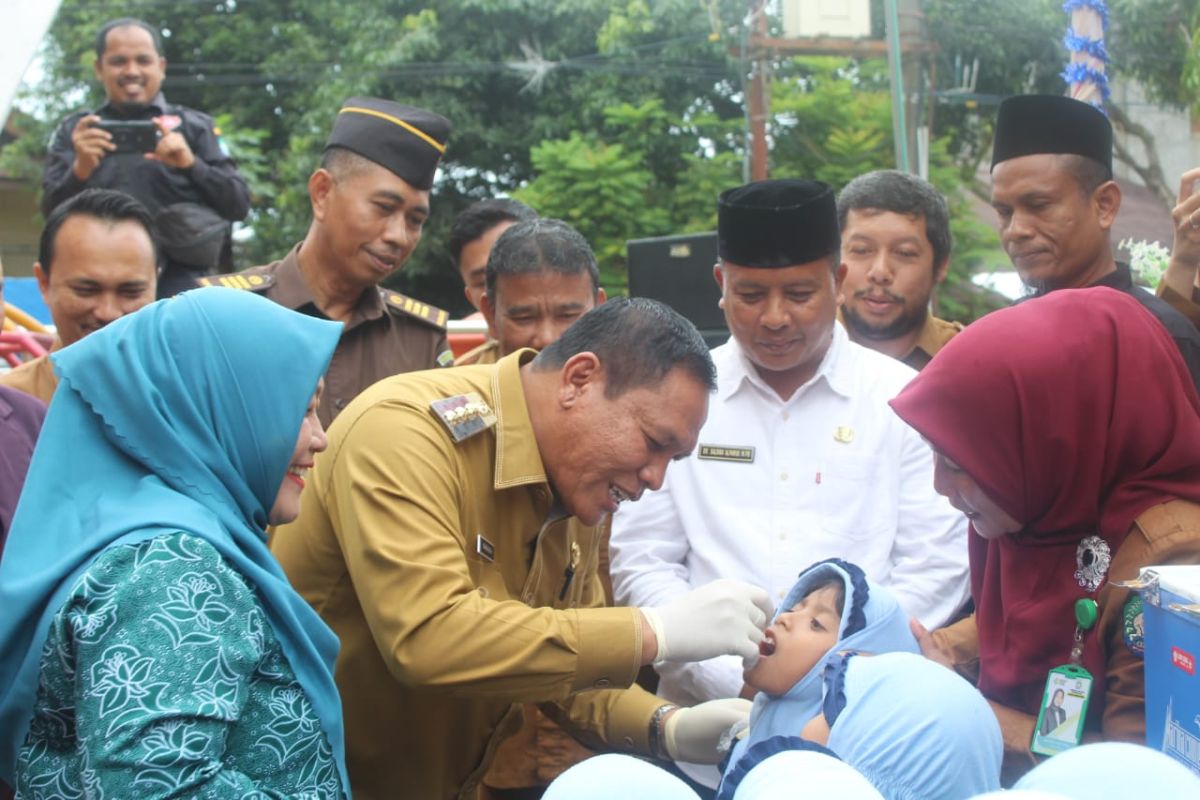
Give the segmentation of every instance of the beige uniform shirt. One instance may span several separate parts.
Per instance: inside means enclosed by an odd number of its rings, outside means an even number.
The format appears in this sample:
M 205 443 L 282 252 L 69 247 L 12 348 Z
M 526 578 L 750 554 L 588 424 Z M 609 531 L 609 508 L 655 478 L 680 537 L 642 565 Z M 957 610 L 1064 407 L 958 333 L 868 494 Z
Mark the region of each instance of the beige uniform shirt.
M 642 643 L 639 613 L 633 608 L 603 608 L 603 591 L 598 577 L 599 527 L 586 527 L 558 512 L 535 441 L 518 368 L 535 354 L 525 349 L 492 365 L 414 373 L 385 379 L 361 394 L 330 429 L 328 449 L 317 457 L 297 522 L 276 529 L 271 546 L 296 590 L 319 612 L 341 640 L 336 676 L 344 706 L 348 766 L 355 800 L 473 798 L 499 741 L 520 727 L 519 702 L 536 702 L 587 743 L 630 752 L 648 752 L 649 719 L 663 701 L 631 685 L 637 673 Z M 431 402 L 474 392 L 495 412 L 496 424 L 456 443 Z
M 490 339 L 472 349 L 455 359 L 454 366 L 461 366 L 495 364 L 499 359 L 499 344 L 497 340 Z
M 382 378 L 400 373 L 451 365 L 453 356 L 448 347 L 445 327 L 447 312 L 385 289 L 374 287 L 364 292 L 353 316 L 346 325 L 325 376 L 325 385 L 318 409 L 319 420 L 327 427 L 346 405 L 363 390 Z M 299 270 L 298 255 L 301 245 L 297 245 L 285 258 L 265 266 L 251 268 L 240 273 L 198 279 L 202 286 L 217 285 L 254 291 L 290 309 L 325 319 Z
M 0 374 L 0 384 L 23 392 L 39 399 L 49 405 L 58 382 L 53 370 L 53 365 L 48 355 L 44 355 L 26 362 L 6 373 Z
M 941 349 L 964 327 L 961 323 L 946 321 L 928 314 L 913 349 L 900 360 L 908 366 L 919 371 L 924 368 Z

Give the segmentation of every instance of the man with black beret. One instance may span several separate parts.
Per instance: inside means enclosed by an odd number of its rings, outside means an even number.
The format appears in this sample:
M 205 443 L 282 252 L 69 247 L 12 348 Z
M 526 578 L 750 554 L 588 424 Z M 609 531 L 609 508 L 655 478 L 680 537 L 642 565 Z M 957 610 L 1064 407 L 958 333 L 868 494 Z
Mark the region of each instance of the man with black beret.
M 306 238 L 281 260 L 235 274 L 200 280 L 201 285 L 220 285 L 253 290 L 291 309 L 345 323 L 345 328 L 326 375 L 318 415 L 325 427 L 362 390 L 381 379 L 394 374 L 451 365 L 453 359 L 445 334 L 446 312 L 378 285 L 403 265 L 417 246 L 430 211 L 429 192 L 450 131 L 450 122 L 431 111 L 374 98 L 354 97 L 346 101 L 335 120 L 322 163 L 307 182 L 313 216 Z
M 1116 260 L 1109 234 L 1121 205 L 1121 191 L 1112 174 L 1112 125 L 1102 111 L 1084 102 L 1063 96 L 1024 95 L 1011 97 L 1002 102 L 998 113 L 992 162 L 991 204 L 998 214 L 1002 244 L 1024 283 L 1038 296 L 1060 289 L 1104 286 L 1130 294 L 1163 324 L 1175 341 L 1197 386 L 1200 390 L 1200 333 L 1184 315 L 1150 292 L 1134 284 L 1129 266 Z
M 783 599 L 799 571 L 819 560 L 837 556 L 859 564 L 871 578 L 890 587 L 909 614 L 923 621 L 949 619 L 967 598 L 966 519 L 933 489 L 933 460 L 929 446 L 886 405 L 916 373 L 898 361 L 852 342 L 836 320 L 838 299 L 844 278 L 835 194 L 823 183 L 800 180 L 772 180 L 747 184 L 721 194 L 718 207 L 718 261 L 714 273 L 732 340 L 712 351 L 719 383 L 694 452 L 670 470 L 662 488 L 614 515 L 611 545 L 614 592 L 618 603 L 634 605 L 664 601 L 717 578 L 734 578 L 765 587 L 776 602 Z M 685 705 L 738 694 L 742 687 L 741 662 L 723 658 L 700 663 L 660 666 L 659 695 Z M 715 786 L 716 772 L 687 764 L 682 768 L 696 780 Z

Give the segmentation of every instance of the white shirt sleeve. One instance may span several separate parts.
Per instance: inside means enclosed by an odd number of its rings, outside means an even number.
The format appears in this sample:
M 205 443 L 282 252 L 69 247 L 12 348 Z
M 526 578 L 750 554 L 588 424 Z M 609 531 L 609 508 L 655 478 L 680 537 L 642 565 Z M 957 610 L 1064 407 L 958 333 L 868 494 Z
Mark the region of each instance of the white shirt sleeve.
M 931 630 L 944 624 L 963 604 L 969 595 L 969 578 L 966 517 L 933 489 L 933 454 L 929 446 L 914 430 L 905 426 L 900 478 L 898 521 L 892 552 L 892 564 L 889 585 L 903 607 Z
M 690 550 L 689 542 L 674 504 L 668 480 L 659 491 L 646 493 L 638 502 L 623 505 L 613 519 L 610 546 L 611 561 L 610 568 L 616 604 L 636 607 L 661 605 L 696 588 L 692 585 L 686 561 Z M 743 684 L 741 658 L 726 656 L 701 662 L 660 664 L 656 668 L 668 689 L 668 699 L 685 705 L 713 699 L 738 696 Z
M 623 504 L 613 518 L 610 542 L 610 570 L 615 600 L 618 605 L 641 607 L 659 606 L 691 590 L 686 562 L 690 547 L 689 542 L 673 503 L 668 481 L 657 491 L 646 491 L 638 501 Z

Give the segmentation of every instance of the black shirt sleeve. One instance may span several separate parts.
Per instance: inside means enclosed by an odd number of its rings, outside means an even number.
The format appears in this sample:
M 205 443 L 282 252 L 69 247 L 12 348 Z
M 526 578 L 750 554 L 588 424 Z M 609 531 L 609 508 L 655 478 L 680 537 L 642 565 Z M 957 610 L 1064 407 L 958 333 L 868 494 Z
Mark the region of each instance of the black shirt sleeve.
M 190 171 L 191 180 L 213 209 L 224 218 L 231 221 L 241 221 L 247 216 L 249 209 L 249 189 L 231 157 L 222 150 L 216 133 L 214 121 L 208 115 L 189 109 L 184 109 L 182 115 L 185 127 L 185 136 L 192 150 L 196 160 Z
M 78 180 L 73 171 L 75 153 L 72 141 L 72 133 L 77 123 L 85 114 L 77 113 L 64 120 L 57 128 L 51 140 L 44 167 L 43 180 L 43 194 L 41 202 L 41 211 L 45 218 L 57 205 L 82 191 L 86 187 L 85 183 Z

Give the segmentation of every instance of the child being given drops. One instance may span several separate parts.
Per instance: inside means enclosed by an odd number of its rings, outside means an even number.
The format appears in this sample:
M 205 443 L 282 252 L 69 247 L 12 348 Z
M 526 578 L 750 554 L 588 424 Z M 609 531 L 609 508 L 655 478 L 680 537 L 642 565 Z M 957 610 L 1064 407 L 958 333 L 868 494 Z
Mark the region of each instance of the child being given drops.
M 841 651 L 852 650 L 873 653 L 904 652 L 919 654 L 919 647 L 911 632 L 907 615 L 887 589 L 867 579 L 861 568 L 837 558 L 816 563 L 801 573 L 764 635 L 758 663 L 743 675 L 747 686 L 756 691 L 747 735 L 733 745 L 717 795 L 718 800 L 730 800 L 741 778 L 760 761 L 785 749 L 823 749 L 799 739 L 804 725 L 822 712 L 823 670 Z
M 747 684 L 757 689 L 747 737 L 734 747 L 718 791 L 718 800 L 733 798 L 742 780 L 757 764 L 782 751 L 815 750 L 838 758 L 859 772 L 888 800 L 961 800 L 999 787 L 1001 736 L 996 718 L 978 690 L 953 671 L 923 657 L 910 630 L 908 618 L 888 590 L 867 580 L 859 567 L 836 559 L 818 563 L 803 573 L 764 635 L 761 661 L 744 675 Z

